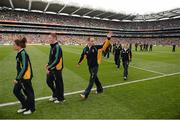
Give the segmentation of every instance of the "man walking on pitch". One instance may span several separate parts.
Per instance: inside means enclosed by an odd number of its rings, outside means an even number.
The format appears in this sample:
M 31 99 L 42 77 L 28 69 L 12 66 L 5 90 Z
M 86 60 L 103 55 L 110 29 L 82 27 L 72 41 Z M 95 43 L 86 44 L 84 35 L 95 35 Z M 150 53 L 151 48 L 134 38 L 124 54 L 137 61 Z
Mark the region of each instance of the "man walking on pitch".
M 124 80 L 127 80 L 128 74 L 128 68 L 129 64 L 132 60 L 132 54 L 131 49 L 130 49 L 128 44 L 126 43 L 122 45 L 124 46 L 123 47 L 121 51 L 121 56 L 124 70 Z
M 45 68 L 46 68 L 47 77 L 47 81 L 46 81 L 48 86 L 50 87 L 53 93 L 52 97 L 48 100 L 50 101 L 54 101 L 54 103 L 60 103 L 64 102 L 65 98 L 64 100 L 64 87 L 62 75 L 63 65 L 63 59 L 62 50 L 60 46 L 57 41 L 57 38 L 56 33 L 51 33 L 49 36 L 49 42 L 51 47 L 49 55 L 49 61 Z
M 120 66 L 120 55 L 122 48 L 121 44 L 118 45 L 120 46 L 116 46 L 114 54 L 114 58 L 115 64 L 119 70 Z
M 103 88 L 99 80 L 97 75 L 98 71 L 98 67 L 100 63 L 102 52 L 103 51 L 105 51 L 110 44 L 110 40 L 112 35 L 112 32 L 110 32 L 107 34 L 107 38 L 103 45 L 94 45 L 94 39 L 93 37 L 89 37 L 87 40 L 87 46 L 84 48 L 79 61 L 77 67 L 79 67 L 82 62 L 85 58 L 87 59 L 87 63 L 89 68 L 90 76 L 89 84 L 87 88 L 86 88 L 84 93 L 80 94 L 80 96 L 83 100 L 84 99 L 88 98 L 88 96 L 92 88 L 94 83 L 96 84 L 97 89 L 96 93 L 101 93 L 103 92 Z

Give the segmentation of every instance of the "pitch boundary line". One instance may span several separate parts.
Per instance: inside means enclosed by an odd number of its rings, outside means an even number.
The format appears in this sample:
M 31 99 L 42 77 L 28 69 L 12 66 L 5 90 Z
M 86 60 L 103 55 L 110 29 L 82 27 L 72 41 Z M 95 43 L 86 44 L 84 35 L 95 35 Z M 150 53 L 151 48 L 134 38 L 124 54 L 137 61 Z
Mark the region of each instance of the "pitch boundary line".
M 125 82 L 117 84 L 108 85 L 103 87 L 104 89 L 116 87 L 130 84 L 137 83 L 145 81 L 148 81 L 153 80 L 159 78 L 167 77 L 180 74 L 180 72 L 175 72 L 177 73 L 166 74 L 153 77 L 146 78 L 132 81 Z M 0 107 L 10 106 L 15 105 L 20 103 L 16 101 L 17 102 L 12 102 L 4 103 L 0 104 Z M 67 93 L 65 93 L 65 96 L 68 96 L 82 93 L 84 90 L 80 90 L 80 91 L 71 92 Z M 52 96 L 48 96 L 44 97 L 36 98 L 35 101 L 38 101 L 47 99 L 51 97 Z M 96 89 L 97 88 L 93 88 L 92 91 L 95 91 Z
M 165 75 L 165 73 L 160 72 L 156 71 L 143 68 L 130 65 L 128 66 L 136 69 L 139 69 L 145 71 L 158 74 Z M 114 63 L 113 62 L 109 60 L 105 60 L 105 59 L 103 60 L 110 63 Z
M 164 73 L 152 70 L 142 68 L 130 65 L 129 64 L 130 67 L 142 70 L 147 71 L 153 73 L 164 75 L 167 75 Z

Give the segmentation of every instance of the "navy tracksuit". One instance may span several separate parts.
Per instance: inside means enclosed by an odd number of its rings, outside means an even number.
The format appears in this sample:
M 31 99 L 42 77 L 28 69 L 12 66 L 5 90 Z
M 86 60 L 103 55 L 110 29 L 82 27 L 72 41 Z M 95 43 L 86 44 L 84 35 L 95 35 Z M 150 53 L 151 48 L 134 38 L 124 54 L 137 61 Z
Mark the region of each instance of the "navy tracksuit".
M 81 64 L 82 62 L 85 58 L 87 59 L 87 63 L 89 68 L 90 77 L 88 87 L 86 88 L 84 93 L 83 93 L 85 96 L 87 98 L 92 88 L 94 83 L 95 83 L 95 84 L 97 88 L 97 92 L 99 93 L 103 92 L 103 88 L 100 81 L 99 80 L 97 75 L 98 71 L 98 67 L 100 63 L 101 57 L 102 52 L 106 50 L 110 43 L 110 41 L 109 43 L 110 38 L 107 38 L 107 39 L 103 45 L 96 45 L 89 47 L 87 46 L 84 48 L 79 61 L 78 64 Z
M 23 50 L 19 51 L 16 57 L 16 59 L 17 67 L 16 65 L 17 73 L 16 80 L 17 82 L 14 86 L 13 92 L 14 94 L 20 102 L 22 106 L 23 109 L 30 110 L 33 112 L 35 111 L 35 98 L 34 91 L 32 86 L 32 82 L 31 81 L 33 77 L 32 67 L 31 64 L 30 59 L 25 49 L 21 49 Z
M 51 73 L 47 74 L 47 78 L 46 81 L 48 86 L 49 86 L 53 93 L 52 97 L 56 97 L 59 101 L 63 101 L 65 99 L 64 96 L 64 85 L 62 76 L 63 64 L 63 57 L 62 50 L 59 44 L 58 43 L 57 41 L 55 44 L 52 44 L 50 45 L 51 47 L 49 56 L 48 69 L 50 72 Z
M 128 67 L 130 60 L 131 62 L 132 57 L 132 53 L 130 49 L 125 49 L 124 47 L 121 51 L 121 55 L 124 69 L 124 77 L 127 77 L 128 75 Z
M 121 51 L 122 49 L 121 44 L 118 48 L 116 45 L 114 52 L 114 59 L 115 63 L 117 66 L 118 69 L 120 66 L 120 56 L 121 58 L 120 54 L 121 56 Z

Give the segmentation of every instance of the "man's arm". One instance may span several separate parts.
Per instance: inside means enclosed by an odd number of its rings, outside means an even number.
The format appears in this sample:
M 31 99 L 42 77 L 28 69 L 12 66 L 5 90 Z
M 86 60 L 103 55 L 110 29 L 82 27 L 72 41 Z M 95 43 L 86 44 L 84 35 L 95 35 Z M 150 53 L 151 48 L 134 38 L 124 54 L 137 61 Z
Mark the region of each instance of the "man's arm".
M 83 61 L 86 57 L 86 53 L 85 55 L 86 51 L 86 48 L 84 48 L 79 61 L 78 64 L 78 65 L 82 64 Z
M 130 49 L 129 56 L 129 61 L 132 61 L 132 51 Z
M 51 64 L 47 66 L 48 70 L 50 70 L 55 67 L 58 63 L 60 59 L 62 56 L 62 51 L 60 51 L 60 49 L 59 45 L 56 45 L 56 50 L 55 59 L 52 64 Z
M 108 48 L 110 44 L 110 40 L 112 35 L 112 32 L 110 32 L 107 34 L 107 38 L 103 44 L 104 45 L 98 45 L 94 46 L 98 49 L 102 49 L 100 50 L 104 51 Z

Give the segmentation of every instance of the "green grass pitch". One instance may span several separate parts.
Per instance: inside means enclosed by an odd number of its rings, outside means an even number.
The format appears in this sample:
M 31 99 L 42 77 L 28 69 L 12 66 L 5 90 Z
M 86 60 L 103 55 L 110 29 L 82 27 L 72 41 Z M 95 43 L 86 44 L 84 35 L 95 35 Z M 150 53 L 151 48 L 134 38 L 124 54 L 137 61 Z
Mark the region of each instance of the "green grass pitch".
M 111 119 L 120 118 L 180 118 L 180 72 L 180 49 L 178 46 L 175 53 L 171 52 L 172 47 L 166 46 L 167 47 L 157 46 L 153 48 L 153 52 L 135 52 L 133 49 L 133 60 L 129 68 L 129 77 L 127 81 L 123 81 L 123 68 L 117 69 L 114 64 L 112 53 L 109 59 L 102 58 L 98 76 L 104 87 L 105 86 L 128 82 L 130 83 L 105 89 L 103 94 L 96 95 L 93 90 L 89 97 L 86 101 L 80 100 L 79 94 L 76 94 L 65 96 L 66 100 L 65 104 L 56 104 L 52 103 L 47 100 L 41 100 L 36 102 L 36 112 L 31 115 L 25 116 L 21 114 L 17 114 L 16 110 L 20 107 L 19 104 L 1 107 L 0 108 L 0 118 L 8 118 L 10 119 L 15 118 L 19 119 L 60 118 L 74 118 L 81 119 L 94 118 L 98 119 L 113 118 Z M 75 68 L 83 48 L 82 46 L 62 46 L 64 59 L 64 65 L 63 76 L 65 88 L 65 93 L 69 93 L 85 89 L 88 83 L 89 77 L 86 61 L 82 64 L 80 68 Z M 16 72 L 15 65 L 16 61 L 15 60 L 16 52 L 12 50 L 12 46 L 0 46 L 0 105 L 5 103 L 17 101 L 12 92 L 13 88 L 12 80 L 15 78 Z M 49 46 L 42 46 L 28 46 L 26 49 L 31 59 L 34 74 L 33 83 L 36 98 L 50 96 L 51 92 L 46 83 L 46 77 L 44 67 L 48 60 Z M 133 83 L 130 82 L 133 81 L 152 78 L 157 76 L 161 76 L 159 78 Z M 165 76 L 173 73 L 174 75 Z

